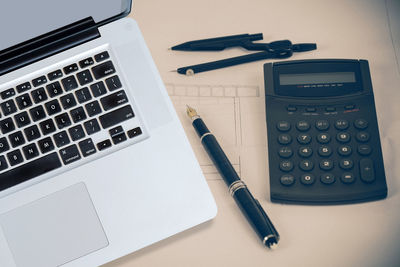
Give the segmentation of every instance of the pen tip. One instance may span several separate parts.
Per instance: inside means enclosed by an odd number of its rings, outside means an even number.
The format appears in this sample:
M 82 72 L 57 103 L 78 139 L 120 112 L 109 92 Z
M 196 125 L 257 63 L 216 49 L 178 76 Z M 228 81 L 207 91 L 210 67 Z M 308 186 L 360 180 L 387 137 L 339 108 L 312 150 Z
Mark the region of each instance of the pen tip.
M 187 109 L 186 110 L 187 115 L 192 119 L 193 117 L 197 115 L 197 114 L 196 110 L 188 105 L 186 105 Z

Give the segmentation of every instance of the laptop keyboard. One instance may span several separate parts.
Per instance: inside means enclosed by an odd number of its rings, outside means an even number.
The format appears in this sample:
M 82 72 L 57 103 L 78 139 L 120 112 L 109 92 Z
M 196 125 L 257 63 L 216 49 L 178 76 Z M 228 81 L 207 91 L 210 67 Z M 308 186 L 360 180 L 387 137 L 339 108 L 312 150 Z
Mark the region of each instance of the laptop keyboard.
M 77 162 L 87 163 L 87 159 L 97 154 L 105 155 L 104 151 L 111 151 L 111 147 L 135 141 L 142 135 L 142 128 L 132 108 L 131 103 L 123 88 L 122 84 L 108 52 L 104 51 L 91 57 L 86 57 L 81 60 L 28 81 L 19 84 L 0 93 L 0 128 L 2 135 L 0 135 L 0 191 L 54 170 L 71 165 L 78 166 Z

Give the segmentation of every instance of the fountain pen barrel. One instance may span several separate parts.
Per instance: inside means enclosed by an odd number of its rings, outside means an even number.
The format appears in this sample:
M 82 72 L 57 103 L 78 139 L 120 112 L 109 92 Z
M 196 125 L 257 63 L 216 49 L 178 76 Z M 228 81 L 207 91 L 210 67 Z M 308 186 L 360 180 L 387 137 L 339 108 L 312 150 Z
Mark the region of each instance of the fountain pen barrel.
M 212 160 L 214 164 L 218 170 L 226 184 L 229 186 L 234 182 L 240 180 L 240 178 L 233 167 L 229 160 L 217 141 L 214 135 L 210 133 L 207 127 L 200 117 L 193 121 L 193 125 L 197 133 L 201 139 L 201 141 L 206 151 Z

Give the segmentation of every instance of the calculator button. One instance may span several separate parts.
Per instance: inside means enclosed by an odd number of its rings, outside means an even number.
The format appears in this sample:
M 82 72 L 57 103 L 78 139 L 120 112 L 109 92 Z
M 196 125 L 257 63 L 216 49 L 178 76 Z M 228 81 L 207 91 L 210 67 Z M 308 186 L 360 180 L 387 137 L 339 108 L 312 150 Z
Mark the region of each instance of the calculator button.
M 334 107 L 326 107 L 325 110 L 327 112 L 332 112 L 336 111 L 336 108 Z
M 282 132 L 285 132 L 290 130 L 291 126 L 289 122 L 285 121 L 280 121 L 279 123 L 278 121 L 277 128 L 278 130 Z
M 292 112 L 298 111 L 296 110 L 298 109 L 294 106 L 287 106 L 286 110 L 287 108 L 287 111 Z
M 300 131 L 306 131 L 310 129 L 310 124 L 306 121 L 299 121 L 298 123 L 297 121 L 296 128 Z
M 355 108 L 355 105 L 351 104 L 347 105 L 346 106 L 345 104 L 344 109 L 349 110 L 351 110 Z
M 307 107 L 306 110 L 306 112 L 316 112 L 316 108 L 314 107 Z
M 293 175 L 289 174 L 284 174 L 286 175 L 281 176 L 280 180 L 281 184 L 285 186 L 289 186 L 293 184 L 295 181 L 295 179 Z
M 320 178 L 321 182 L 328 185 L 334 183 L 335 181 L 335 176 L 331 173 L 325 173 L 320 176 Z
M 326 120 L 318 120 L 315 125 L 318 130 L 323 131 L 328 129 L 330 125 L 328 121 Z
M 326 160 L 322 160 L 319 165 L 320 165 L 320 169 L 327 171 L 333 169 L 334 165 L 333 161 L 332 160 L 324 159 Z
M 354 182 L 355 180 L 355 178 L 353 174 L 348 172 L 344 173 L 343 173 L 341 177 L 341 181 L 346 184 L 349 184 Z
M 294 167 L 293 162 L 288 160 L 284 160 L 286 161 L 282 161 L 280 164 L 280 169 L 283 171 L 287 172 L 291 171 Z
M 332 153 L 332 149 L 328 146 L 320 146 L 318 150 L 318 154 L 323 157 L 327 157 L 331 155 Z
M 297 138 L 298 142 L 301 144 L 308 144 L 310 143 L 312 138 L 311 137 L 310 135 L 306 134 L 300 134 Z
M 348 128 L 349 127 L 349 123 L 348 121 L 343 119 L 340 119 L 336 121 L 335 124 L 335 128 L 339 130 L 344 130 Z
M 290 158 L 293 154 L 293 152 L 291 148 L 289 147 L 281 147 L 278 152 L 279 156 L 283 158 Z
M 350 134 L 349 134 L 345 132 L 340 132 L 342 133 L 338 133 L 336 138 L 338 139 L 336 140 L 342 143 L 346 143 L 350 141 Z
M 319 135 L 318 133 L 317 140 L 318 142 L 322 144 L 325 144 L 330 142 L 331 138 L 329 134 L 327 133 L 320 133 Z
M 298 153 L 300 156 L 306 158 L 311 156 L 313 152 L 311 148 L 309 147 L 300 147 Z
M 309 171 L 313 169 L 314 165 L 312 161 L 308 160 L 304 160 L 300 162 L 299 167 L 301 170 L 305 171 Z
M 302 175 L 300 180 L 302 184 L 306 185 L 310 185 L 314 183 L 315 182 L 315 178 L 314 175 L 310 174 L 304 174 Z
M 361 145 L 359 146 L 358 147 L 358 153 L 361 155 L 365 156 L 369 155 L 372 151 L 371 147 L 368 145 Z
M 358 129 L 366 129 L 368 126 L 368 122 L 366 120 L 362 119 L 357 119 L 356 121 L 355 119 L 354 126 Z
M 369 183 L 374 181 L 375 179 L 374 168 L 372 160 L 370 159 L 364 158 L 366 159 L 361 159 L 359 163 L 360 173 L 360 177 L 362 181 Z
M 357 141 L 361 142 L 365 142 L 369 141 L 370 136 L 369 133 L 365 132 L 358 132 L 356 136 Z
M 349 159 L 344 159 L 340 161 L 339 165 L 342 169 L 347 170 L 351 169 L 353 166 L 353 161 Z
M 292 140 L 291 136 L 287 134 L 282 134 L 278 136 L 278 142 L 283 145 L 290 144 Z
M 343 146 L 339 146 L 338 150 L 338 154 L 342 156 L 347 156 L 351 154 L 352 152 L 352 151 L 351 147 L 346 145 L 341 145 Z

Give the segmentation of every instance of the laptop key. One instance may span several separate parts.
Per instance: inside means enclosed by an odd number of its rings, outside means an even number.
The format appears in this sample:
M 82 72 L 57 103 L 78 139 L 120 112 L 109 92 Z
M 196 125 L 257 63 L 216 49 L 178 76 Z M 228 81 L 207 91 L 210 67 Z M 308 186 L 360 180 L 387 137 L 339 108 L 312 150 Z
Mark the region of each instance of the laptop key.
M 103 82 L 101 81 L 96 83 L 90 86 L 93 96 L 96 97 L 103 95 L 107 93 L 106 87 L 105 87 Z
M 30 124 L 30 119 L 28 114 L 25 110 L 24 112 L 18 114 L 14 116 L 15 121 L 16 121 L 18 127 L 20 128 L 25 126 L 29 124 Z
M 39 129 L 36 125 L 33 125 L 24 129 L 25 136 L 26 136 L 28 141 L 31 141 L 40 138 L 41 135 Z
M 60 129 L 70 126 L 72 124 L 70 119 L 68 113 L 63 113 L 55 117 L 55 120 L 58 127 Z
M 69 65 L 63 68 L 64 72 L 66 75 L 73 72 L 78 70 L 78 65 L 74 63 L 74 64 Z
M 96 115 L 101 113 L 102 111 L 98 101 L 94 101 L 85 105 L 85 108 L 90 118 Z
M 96 153 L 96 149 L 91 138 L 89 138 L 84 140 L 80 142 L 79 141 L 79 146 L 83 156 L 86 157 L 95 153 Z
M 57 99 L 53 99 L 55 100 L 50 101 L 46 103 L 45 102 L 45 107 L 47 111 L 50 116 L 57 113 L 61 112 L 61 107 Z
M 93 58 L 89 57 L 90 58 L 87 58 L 83 60 L 79 61 L 79 64 L 81 68 L 84 68 L 89 66 L 93 64 L 94 64 Z
M 66 131 L 63 131 L 53 135 L 53 138 L 55 142 L 57 147 L 61 147 L 66 145 L 70 143 L 70 140 Z
M 69 76 L 61 80 L 62 83 L 64 87 L 65 91 L 69 91 L 77 88 L 78 86 L 78 84 L 74 76 L 72 75 L 73 76 Z
M 2 153 L 8 150 L 9 150 L 9 147 L 10 149 L 7 139 L 5 137 L 1 137 L 3 138 L 0 138 L 0 153 Z
M 109 55 L 107 51 L 102 52 L 100 53 L 95 55 L 94 57 L 96 61 L 96 62 L 100 62 L 104 60 L 109 58 Z
M 26 108 L 32 106 L 32 101 L 28 93 L 21 95 L 16 97 L 16 101 L 18 106 L 21 110 Z
M 100 122 L 103 128 L 105 129 L 115 125 L 119 124 L 124 121 L 130 119 L 134 117 L 134 113 L 130 105 L 126 105 L 126 106 L 105 114 L 99 117 Z
M 35 143 L 32 143 L 28 145 L 23 147 L 22 149 L 26 159 L 29 160 L 38 156 L 39 156 L 39 151 Z
M 89 70 L 84 70 L 84 71 L 77 73 L 77 77 L 80 85 L 82 86 L 92 82 L 93 80 L 93 79 L 92 75 L 91 75 Z
M 50 81 L 52 81 L 56 79 L 60 78 L 64 75 L 63 74 L 61 70 L 58 70 L 48 73 L 48 75 L 47 75 Z
M 55 152 L 27 163 L 18 167 L 5 172 L 0 174 L 0 190 L 3 190 L 33 178 L 51 171 L 58 168 L 62 166 L 58 156 Z
M 106 61 L 108 62 L 105 62 L 92 68 L 92 73 L 93 71 L 94 76 L 97 80 L 107 76 L 116 72 L 112 62 L 110 61 Z
M 75 92 L 75 94 L 77 98 L 79 103 L 83 103 L 88 101 L 92 99 L 92 97 L 90 93 L 88 88 L 87 87 L 83 87 L 85 88 L 80 89 Z
M 39 103 L 48 99 L 47 95 L 44 88 L 43 87 L 39 87 L 41 88 L 36 89 L 31 92 L 32 97 L 35 103 Z
M 32 117 L 33 121 L 37 121 L 42 119 L 46 117 L 46 114 L 43 107 L 42 106 L 39 106 L 35 107 L 29 110 L 30 113 Z
M 61 85 L 58 81 L 53 83 L 52 83 L 46 86 L 47 91 L 50 97 L 54 97 L 62 94 L 63 92 L 62 87 L 61 89 Z
M 78 125 L 72 127 L 68 129 L 68 131 L 73 141 L 75 141 L 81 139 L 85 137 L 85 134 L 82 126 L 78 124 Z
M 17 86 L 16 87 L 18 93 L 21 93 L 31 89 L 31 84 L 28 82 L 26 82 Z
M 74 123 L 76 123 L 86 119 L 87 117 L 83 108 L 81 107 L 79 107 L 70 111 L 70 114 Z
M 67 147 L 60 150 L 59 152 L 61 157 L 64 164 L 67 165 L 81 159 L 81 157 L 78 149 L 76 145 L 74 144 L 72 145 Z
M 127 140 L 126 134 L 125 133 L 122 127 L 123 126 L 119 126 L 109 130 L 109 133 L 111 137 L 114 144 L 117 144 Z
M 107 86 L 110 91 L 113 91 L 122 87 L 122 85 L 120 81 L 118 76 L 116 74 L 115 76 L 108 78 L 105 80 Z
M 68 109 L 73 107 L 77 104 L 75 99 L 72 93 L 66 95 L 61 97 L 60 100 L 62 105 L 64 109 Z
M 8 165 L 6 159 L 2 154 L 0 157 L 0 171 L 2 171 L 8 168 Z
M 16 93 L 14 89 L 15 88 L 12 88 L 8 89 L 0 93 L 1 97 L 3 100 L 8 98 L 14 96 Z
M 84 126 L 88 135 L 94 134 L 95 133 L 101 130 L 100 127 L 99 123 L 98 123 L 97 119 L 93 119 L 84 123 Z
M 105 139 L 107 140 L 102 141 L 98 143 L 97 142 L 97 147 L 99 151 L 106 149 L 112 146 L 112 144 L 110 140 L 109 139 Z
M 50 137 L 46 137 L 46 138 L 39 140 L 38 143 L 40 149 L 43 154 L 47 153 L 55 149 L 54 144 Z
M 34 87 L 37 87 L 43 84 L 47 83 L 47 78 L 45 76 L 41 76 L 32 80 L 32 83 Z
M 132 129 L 127 132 L 129 138 L 132 138 L 137 136 L 143 133 L 142 132 L 142 131 L 140 127 L 135 127 L 137 128 Z
M 43 135 L 46 135 L 55 132 L 56 130 L 55 126 L 52 119 L 49 119 L 44 121 L 39 124 L 42 131 Z
M 13 118 L 7 118 L 1 121 L 0 122 L 0 128 L 3 134 L 6 134 L 15 130 L 15 125 L 12 119 Z
M 13 133 L 9 135 L 9 139 L 11 144 L 13 148 L 25 144 L 25 139 L 21 131 L 19 131 L 14 133 Z
M 20 150 L 14 150 L 14 151 L 7 153 L 7 157 L 9 162 L 11 166 L 14 166 L 18 164 L 23 162 L 23 158 Z
M 17 108 L 14 102 L 15 101 L 11 99 L 7 101 L 0 104 L 0 106 L 4 115 L 6 116 L 13 113 L 17 111 Z
M 100 100 L 105 111 L 109 110 L 120 105 L 124 104 L 129 101 L 128 100 L 126 95 L 124 91 L 122 90 L 120 91 L 104 97 Z

